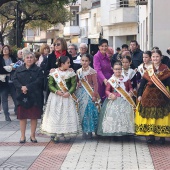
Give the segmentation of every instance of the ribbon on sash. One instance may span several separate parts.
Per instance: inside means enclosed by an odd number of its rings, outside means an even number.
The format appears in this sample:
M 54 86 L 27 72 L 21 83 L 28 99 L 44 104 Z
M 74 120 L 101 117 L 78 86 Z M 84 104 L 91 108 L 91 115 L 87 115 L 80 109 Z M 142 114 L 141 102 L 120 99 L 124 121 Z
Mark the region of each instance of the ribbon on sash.
M 92 99 L 93 95 L 94 92 L 92 88 L 86 79 L 83 77 L 82 72 L 82 68 L 80 68 L 77 73 L 79 79 L 82 85 L 88 94 Z M 101 108 L 101 100 L 99 95 L 98 93 L 97 100 L 95 103 L 95 104 L 97 108 L 99 112 Z
M 57 69 L 54 70 L 56 71 L 49 74 L 54 78 L 54 79 L 61 91 L 65 93 L 68 92 L 68 89 L 64 80 L 61 78 L 59 73 Z M 78 100 L 74 93 L 69 95 L 71 96 L 71 97 L 76 104 L 77 109 L 78 111 Z
M 135 103 L 129 94 L 121 87 L 120 86 L 115 77 L 113 75 L 108 81 L 113 88 L 128 102 L 134 109 L 136 108 L 136 104 Z
M 155 74 L 154 71 L 153 66 L 152 64 L 152 68 L 151 66 L 147 71 L 149 76 L 150 76 L 151 80 L 156 86 L 158 88 L 170 99 L 170 94 L 167 89 L 164 85 Z

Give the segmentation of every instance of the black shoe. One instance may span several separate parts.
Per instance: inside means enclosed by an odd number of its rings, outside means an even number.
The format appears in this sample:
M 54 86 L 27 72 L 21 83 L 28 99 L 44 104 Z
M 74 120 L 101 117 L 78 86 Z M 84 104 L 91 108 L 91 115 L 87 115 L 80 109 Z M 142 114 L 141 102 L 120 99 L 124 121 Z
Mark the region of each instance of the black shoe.
M 165 143 L 165 138 L 164 137 L 160 137 L 159 142 L 158 140 L 159 144 L 164 145 Z
M 119 139 L 119 137 L 117 136 L 113 136 L 113 139 L 116 143 Z
M 26 143 L 26 137 L 24 140 L 20 140 L 19 143 L 22 144 Z
M 11 118 L 9 116 L 5 116 L 5 120 L 7 121 L 11 121 Z
M 92 132 L 88 132 L 87 139 L 92 139 Z
M 151 138 L 147 140 L 148 145 L 149 144 L 153 144 L 155 142 L 155 138 Z
M 33 143 L 37 143 L 37 140 L 35 139 L 33 140 L 30 136 L 30 141 Z

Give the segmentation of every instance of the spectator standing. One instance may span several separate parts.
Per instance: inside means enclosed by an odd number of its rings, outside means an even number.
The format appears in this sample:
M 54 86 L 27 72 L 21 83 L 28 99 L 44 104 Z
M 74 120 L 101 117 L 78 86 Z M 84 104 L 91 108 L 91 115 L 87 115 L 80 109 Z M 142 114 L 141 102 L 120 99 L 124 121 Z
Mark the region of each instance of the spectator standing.
M 16 88 L 17 92 L 17 95 L 18 113 L 17 117 L 20 121 L 20 126 L 21 134 L 20 143 L 25 143 L 26 141 L 25 133 L 26 129 L 27 119 L 31 119 L 31 130 L 30 141 L 34 143 L 38 143 L 35 137 L 35 133 L 37 125 L 37 119 L 40 119 L 41 117 L 43 104 L 42 93 L 43 73 L 41 69 L 35 64 L 35 57 L 33 53 L 32 52 L 28 52 L 24 54 L 24 62 L 25 64 L 18 68 L 15 73 L 14 76 L 14 84 Z
M 130 43 L 130 50 L 132 61 L 132 65 L 133 63 L 134 68 L 138 68 L 138 67 L 143 61 L 143 53 L 138 47 L 138 42 L 136 40 L 132 40 Z
M 78 49 L 77 45 L 73 44 L 70 44 L 68 48 L 68 53 L 72 56 L 73 62 L 73 70 L 76 72 L 80 67 L 81 69 L 81 64 L 79 60 L 79 59 L 76 58 L 78 57 L 77 54 Z
M 2 50 L 0 58 L 0 74 L 6 74 L 5 76 L 5 80 L 0 82 L 3 87 L 0 89 L 2 89 L 1 96 L 2 102 L 2 106 L 5 116 L 5 120 L 7 121 L 11 121 L 10 116 L 9 110 L 8 107 L 8 94 L 10 93 L 14 103 L 14 110 L 15 114 L 17 114 L 16 109 L 16 91 L 12 79 L 13 81 L 13 75 L 15 71 L 14 70 L 10 73 L 4 70 L 3 66 L 10 66 L 11 64 L 16 62 L 18 60 L 13 56 L 11 55 L 11 51 L 9 46 L 8 45 L 4 45 L 2 49 Z
M 58 59 L 62 56 L 68 56 L 70 60 L 70 67 L 73 68 L 73 61 L 72 57 L 67 51 L 67 44 L 65 39 L 63 38 L 59 37 L 55 39 L 54 42 L 54 51 L 48 56 L 48 60 L 47 69 L 49 71 L 53 68 L 58 68 Z

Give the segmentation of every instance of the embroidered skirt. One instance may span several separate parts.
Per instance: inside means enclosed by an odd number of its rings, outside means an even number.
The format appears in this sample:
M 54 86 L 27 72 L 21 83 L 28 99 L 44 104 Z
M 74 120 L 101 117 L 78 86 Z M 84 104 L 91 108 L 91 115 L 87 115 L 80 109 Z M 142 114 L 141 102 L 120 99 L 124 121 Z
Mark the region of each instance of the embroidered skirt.
M 83 87 L 79 88 L 78 88 L 76 92 L 76 95 L 78 99 L 79 103 L 79 108 L 80 120 L 82 127 L 82 131 L 86 133 L 89 132 L 96 132 L 97 128 L 98 116 L 98 111 L 96 107 L 94 102 L 93 102 L 91 98 Z
M 99 120 L 97 134 L 103 136 L 118 136 L 129 135 L 134 134 L 134 113 L 131 105 L 125 100 L 121 97 L 119 97 L 115 100 L 111 100 L 107 99 L 105 100 L 100 113 L 99 116 Z
M 42 133 L 48 134 L 50 135 L 54 134 L 69 133 L 74 133 L 78 132 L 79 128 L 79 124 L 78 113 L 77 113 L 75 104 L 72 98 L 71 97 L 67 98 L 64 98 L 60 96 L 53 93 L 49 93 L 51 94 L 49 95 L 46 107 L 43 117 L 41 128 Z
M 153 89 L 151 92 L 153 95 L 150 95 L 150 91 L 149 93 L 148 91 L 148 97 L 147 94 L 147 89 L 145 89 L 146 96 L 147 96 L 146 100 L 148 99 L 148 103 L 151 104 L 150 101 L 151 100 L 155 100 L 155 102 L 150 107 L 146 107 L 145 103 L 144 102 L 144 106 L 141 107 L 141 104 L 138 104 L 136 112 L 135 123 L 135 127 L 136 135 L 142 135 L 147 136 L 152 135 L 160 137 L 170 137 L 170 101 L 159 89 L 153 94 Z M 167 87 L 168 91 L 170 91 L 169 88 L 170 87 Z M 161 105 L 159 104 L 163 101 L 165 102 L 161 104 Z M 167 100 L 162 100 L 165 98 Z M 161 92 L 161 96 L 160 94 Z

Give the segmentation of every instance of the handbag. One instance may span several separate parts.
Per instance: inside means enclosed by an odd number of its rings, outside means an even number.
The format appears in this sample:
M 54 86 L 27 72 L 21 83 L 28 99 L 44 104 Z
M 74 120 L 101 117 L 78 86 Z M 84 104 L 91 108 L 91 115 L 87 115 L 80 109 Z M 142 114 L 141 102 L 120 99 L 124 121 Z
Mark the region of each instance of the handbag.
M 28 94 L 25 94 L 23 93 L 21 94 L 17 97 L 17 101 L 19 102 L 19 105 L 27 109 L 31 108 L 32 106 L 33 108 L 34 102 L 33 98 L 30 98 L 32 97 Z

